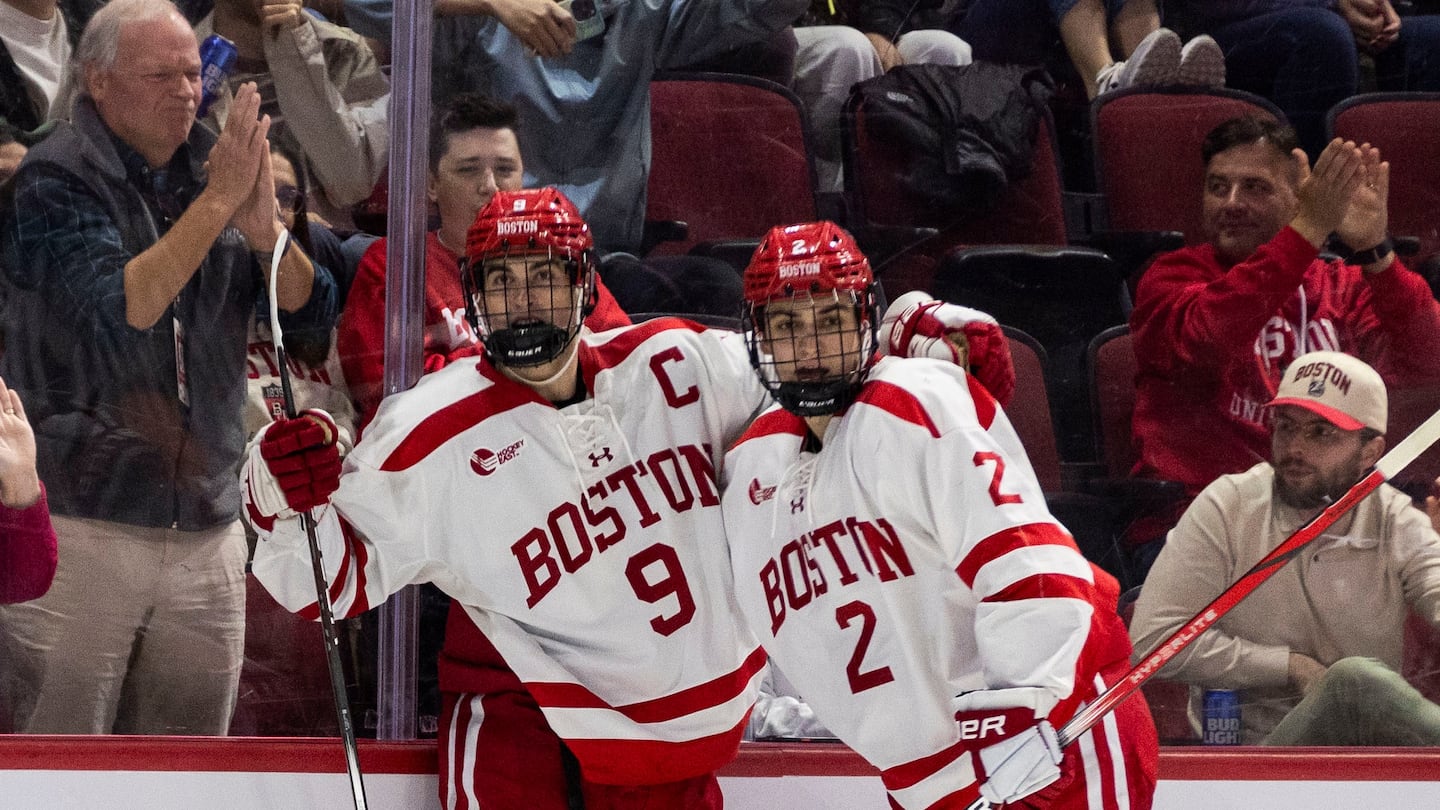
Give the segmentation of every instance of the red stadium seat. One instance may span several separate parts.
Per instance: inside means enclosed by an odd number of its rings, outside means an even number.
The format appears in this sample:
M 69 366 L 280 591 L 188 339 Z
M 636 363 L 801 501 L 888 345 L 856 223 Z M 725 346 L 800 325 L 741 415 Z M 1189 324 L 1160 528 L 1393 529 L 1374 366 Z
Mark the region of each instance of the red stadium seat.
M 1044 350 L 1033 337 L 1018 329 L 1008 326 L 1002 326 L 1007 338 L 1015 372 L 1015 387 L 1010 404 L 1006 411 L 1026 452 L 1042 490 L 1047 493 L 1058 492 L 1062 486 L 1062 472 L 1046 384 Z
M 1283 114 L 1270 102 L 1258 96 L 1234 89 L 1181 88 L 1128 88 L 1100 96 L 1092 102 L 1091 111 L 1096 186 L 1103 198 L 1106 230 L 1128 232 L 1180 231 L 1190 245 L 1204 240 L 1201 231 L 1201 197 L 1204 174 L 1200 146 L 1206 134 L 1218 124 L 1240 115 L 1259 114 L 1283 121 Z
M 1006 324 L 1002 328 L 1007 336 L 1016 378 L 1014 391 L 1006 412 L 1023 446 L 1043 492 L 1050 512 L 1071 534 L 1084 556 L 1121 580 L 1125 580 L 1124 564 L 1114 540 L 1113 522 L 1106 504 L 1098 496 L 1072 490 L 1062 463 L 1054 420 L 1052 414 L 1047 371 L 1048 359 L 1045 350 L 1034 337 Z
M 1105 328 L 1127 322 L 1129 301 L 1121 270 L 1105 253 L 1086 247 L 1039 245 L 982 245 L 955 250 L 944 256 L 931 284 L 935 297 L 988 312 L 1001 322 L 1020 328 L 1040 342 L 1048 357 L 1047 380 L 1060 430 L 1061 454 L 1066 461 L 1091 461 L 1094 453 L 1088 397 L 1085 390 L 1084 357 L 1088 342 Z
M 1128 544 L 1147 541 L 1163 534 L 1175 521 L 1188 503 L 1183 487 L 1178 482 L 1130 477 L 1137 457 L 1132 436 L 1132 421 L 1137 367 L 1128 326 L 1118 326 L 1103 332 L 1091 341 L 1087 354 L 1088 378 L 1101 475 L 1087 483 L 1087 490 L 1106 499 L 1118 544 L 1128 549 L 1120 554 L 1125 560 L 1120 578 L 1123 585 L 1139 585 L 1143 580 L 1145 565 L 1131 555 Z
M 1416 238 L 1419 242 L 1418 263 L 1440 253 L 1440 158 L 1440 93 L 1378 93 L 1358 95 L 1343 101 L 1330 111 L 1327 120 L 1328 134 L 1361 143 L 1367 142 L 1379 148 L 1382 158 L 1391 163 L 1389 198 L 1389 229 L 1392 234 Z
M 1089 348 L 1090 390 L 1094 420 L 1094 431 L 1099 447 L 1098 456 L 1107 475 L 1118 478 L 1128 476 L 1136 461 L 1131 424 L 1134 407 L 1137 366 L 1128 325 L 1120 325 L 1104 331 L 1092 340 Z
M 815 176 L 801 100 L 785 87 L 763 79 L 728 73 L 659 73 L 651 83 L 651 167 L 648 181 L 647 222 L 686 222 L 689 234 L 682 240 L 660 242 L 653 250 L 655 255 L 684 254 L 703 241 L 757 240 L 773 226 L 816 220 Z

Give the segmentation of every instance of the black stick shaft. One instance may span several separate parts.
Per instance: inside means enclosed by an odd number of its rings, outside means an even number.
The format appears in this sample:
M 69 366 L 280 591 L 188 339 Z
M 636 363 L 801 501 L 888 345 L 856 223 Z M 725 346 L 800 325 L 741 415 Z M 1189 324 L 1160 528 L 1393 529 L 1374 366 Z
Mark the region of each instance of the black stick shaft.
M 316 589 L 317 602 L 335 710 L 341 735 L 354 806 L 358 810 L 368 810 L 356 739 L 331 605 L 314 520 L 307 510 L 299 515 L 306 533 Z M 288 367 L 288 360 L 281 341 L 276 341 L 275 345 L 282 389 L 284 410 L 287 418 L 296 418 L 297 412 Z

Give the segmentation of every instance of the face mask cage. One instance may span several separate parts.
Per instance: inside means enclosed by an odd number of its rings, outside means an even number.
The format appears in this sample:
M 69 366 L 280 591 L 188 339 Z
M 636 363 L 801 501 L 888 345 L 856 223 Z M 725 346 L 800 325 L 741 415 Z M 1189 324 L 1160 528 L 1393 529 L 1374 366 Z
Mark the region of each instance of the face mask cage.
M 763 384 L 786 410 L 800 416 L 830 415 L 843 410 L 853 402 L 864 383 L 874 359 L 877 321 L 873 293 L 868 288 L 863 294 L 848 290 L 797 293 L 774 299 L 767 304 L 746 304 L 745 325 L 751 362 Z M 788 304 L 783 308 L 770 306 L 780 300 Z
M 493 364 L 510 367 L 541 366 L 561 356 L 579 333 L 594 296 L 594 261 L 588 250 L 577 259 L 557 254 L 547 246 L 542 253 L 508 248 L 460 268 L 466 301 L 466 314 Z

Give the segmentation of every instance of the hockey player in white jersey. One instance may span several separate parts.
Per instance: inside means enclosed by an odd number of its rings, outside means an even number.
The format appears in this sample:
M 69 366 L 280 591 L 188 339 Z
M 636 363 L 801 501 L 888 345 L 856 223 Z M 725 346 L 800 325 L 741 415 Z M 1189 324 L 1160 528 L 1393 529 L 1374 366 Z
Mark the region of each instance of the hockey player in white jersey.
M 1155 784 L 1158 743 L 1148 709 L 1138 694 L 1062 753 L 1053 730 L 1127 670 L 1130 644 L 1116 610 L 1116 581 L 1083 559 L 1067 532 L 1051 516 L 1013 427 L 987 391 L 954 364 L 927 359 L 875 358 L 877 318 L 870 265 L 846 232 L 828 221 L 773 229 L 758 248 L 744 276 L 752 364 L 780 404 L 758 418 L 725 457 L 723 505 L 738 602 L 762 643 L 826 726 L 879 769 L 893 805 L 908 810 L 996 807 L 1148 809 Z
M 581 323 L 594 298 L 595 265 L 590 232 L 573 205 L 554 189 L 497 193 L 479 215 L 467 239 L 466 299 L 486 356 L 458 361 L 384 403 L 334 483 L 328 420 L 319 412 L 268 427 L 256 436 L 242 478 L 249 514 L 261 537 L 252 569 L 288 609 L 314 613 L 315 589 L 297 509 L 314 506 L 336 616 L 359 614 L 408 584 L 431 581 L 460 602 L 518 680 L 514 686 L 448 705 L 441 737 L 441 802 L 448 808 L 564 810 L 580 800 L 589 809 L 721 808 L 715 770 L 735 755 L 765 657 L 737 617 L 715 473 L 723 451 L 767 400 L 750 367 L 743 337 L 667 318 L 593 335 Z

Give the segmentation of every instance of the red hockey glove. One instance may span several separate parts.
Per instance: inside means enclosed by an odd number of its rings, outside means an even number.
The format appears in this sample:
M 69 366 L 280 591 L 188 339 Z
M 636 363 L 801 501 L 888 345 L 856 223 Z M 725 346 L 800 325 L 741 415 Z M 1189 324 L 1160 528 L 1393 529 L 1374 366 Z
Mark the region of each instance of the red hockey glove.
M 980 795 L 996 807 L 1017 802 L 1028 797 L 1039 799 L 1042 791 L 1060 780 L 1062 753 L 1054 730 L 1043 713 L 1055 703 L 1052 694 L 1039 688 L 1020 687 L 1008 689 L 976 691 L 958 696 L 952 702 L 962 741 L 971 749 Z
M 882 321 L 881 336 L 887 354 L 911 357 L 931 357 L 965 366 L 1003 407 L 1008 406 L 1015 384 L 1015 375 L 1007 338 L 993 317 L 981 311 L 939 301 L 920 291 L 913 291 L 902 296 L 890 305 Z
M 247 470 L 250 498 L 255 508 L 263 515 L 285 518 L 327 503 L 330 495 L 337 489 L 341 465 L 337 439 L 339 432 L 332 418 L 324 411 L 310 408 L 296 418 L 277 421 L 264 427 L 252 445 Z

